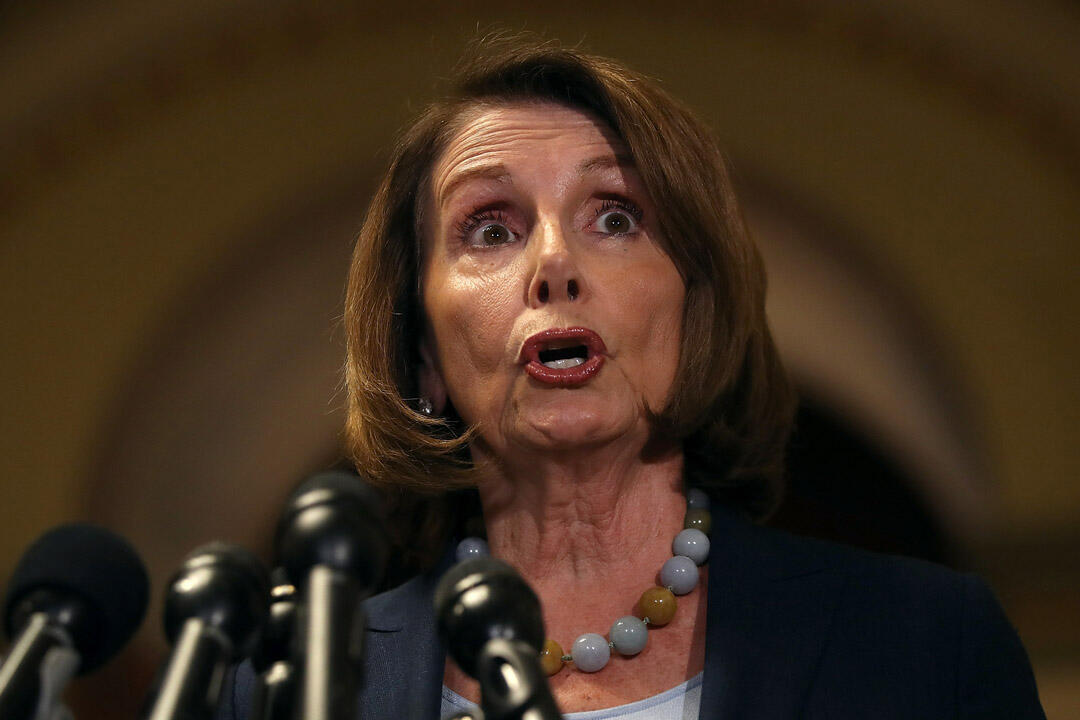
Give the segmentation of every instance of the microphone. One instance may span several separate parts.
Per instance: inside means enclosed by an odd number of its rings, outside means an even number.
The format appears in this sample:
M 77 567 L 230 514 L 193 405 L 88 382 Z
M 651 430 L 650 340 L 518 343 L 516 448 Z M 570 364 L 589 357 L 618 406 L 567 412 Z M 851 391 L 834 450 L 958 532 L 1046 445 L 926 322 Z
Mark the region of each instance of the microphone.
M 278 568 L 271 575 L 275 585 L 271 591 L 269 615 L 251 659 L 255 670 L 259 674 L 253 692 L 249 716 L 251 720 L 287 720 L 292 717 L 295 697 L 296 673 L 291 662 L 291 648 L 295 634 L 296 614 L 296 594 L 294 586 L 288 583 L 283 570 Z
M 561 717 L 538 660 L 545 636 L 539 600 L 533 591 L 514 569 L 504 562 L 489 557 L 480 557 L 461 562 L 449 570 L 439 582 L 434 595 L 434 607 L 441 635 L 452 656 L 462 670 L 479 681 L 481 689 L 481 704 L 484 720 L 557 720 Z
M 360 602 L 375 589 L 383 574 L 389 550 L 379 503 L 374 491 L 353 475 L 339 471 L 316 475 L 300 486 L 289 499 L 275 535 L 276 559 L 299 590 L 297 637 L 293 650 L 293 668 L 298 673 L 299 705 L 296 717 L 305 720 L 345 720 L 353 717 L 360 678 L 365 622 Z
M 257 558 L 239 546 L 216 542 L 199 547 L 187 557 L 169 584 L 165 599 L 164 624 L 166 636 L 173 647 L 153 703 L 146 717 L 150 720 L 192 720 L 212 717 L 216 709 L 227 666 L 250 653 L 266 617 L 269 580 L 266 570 Z
M 80 675 L 92 671 L 109 660 L 133 636 L 147 609 L 149 583 L 144 565 L 132 547 L 121 537 L 100 527 L 86 524 L 67 524 L 48 531 L 29 547 L 14 570 L 4 603 L 4 628 L 13 645 L 0 670 L 0 716 L 3 720 L 27 718 L 44 702 L 55 702 L 71 674 L 72 664 Z M 45 665 L 68 665 L 67 672 L 61 667 L 60 677 L 46 677 Z M 52 698 L 42 698 L 43 679 L 49 681 Z M 59 653 L 68 655 L 67 662 L 49 663 Z

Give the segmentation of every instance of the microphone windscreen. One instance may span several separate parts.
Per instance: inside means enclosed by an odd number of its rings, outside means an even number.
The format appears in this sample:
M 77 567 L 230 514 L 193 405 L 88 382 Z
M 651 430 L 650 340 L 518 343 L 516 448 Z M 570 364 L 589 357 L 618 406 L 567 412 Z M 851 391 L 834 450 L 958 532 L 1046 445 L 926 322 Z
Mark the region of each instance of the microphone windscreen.
M 440 633 L 454 659 L 467 674 L 476 678 L 478 657 L 487 641 L 496 638 L 522 641 L 532 646 L 538 654 L 543 646 L 545 635 L 542 614 L 538 598 L 521 576 L 505 562 L 489 557 L 478 557 L 458 563 L 444 574 L 434 592 L 433 603 Z
M 354 503 L 372 516 L 382 520 L 383 512 L 382 504 L 377 492 L 356 475 L 345 471 L 327 471 L 313 475 L 302 483 L 290 494 L 285 507 L 285 515 L 294 514 L 314 505 L 326 503 L 346 502 Z
M 270 594 L 269 574 L 260 559 L 242 547 L 224 542 L 211 542 L 191 552 L 171 580 L 165 598 L 164 627 L 170 644 L 175 644 L 186 620 L 199 617 L 219 635 L 227 639 L 235 660 L 249 654 L 266 617 Z
M 384 513 L 378 494 L 357 476 L 346 472 L 332 471 L 315 475 L 300 485 L 290 496 L 278 524 L 274 541 L 276 564 L 283 566 L 292 584 L 302 585 L 309 570 L 316 565 L 325 565 L 357 579 L 365 592 L 373 591 L 383 576 L 389 552 Z
M 81 656 L 80 673 L 91 670 L 107 660 L 125 644 L 141 623 L 148 604 L 149 581 L 143 563 L 129 543 L 114 533 L 97 526 L 86 524 L 69 524 L 57 527 L 45 533 L 30 546 L 20 560 L 12 576 L 4 602 L 4 625 L 9 638 L 15 635 L 16 610 L 24 597 L 37 590 L 47 590 L 82 602 L 98 630 L 86 648 L 79 646 L 80 639 L 76 637 L 76 648 Z

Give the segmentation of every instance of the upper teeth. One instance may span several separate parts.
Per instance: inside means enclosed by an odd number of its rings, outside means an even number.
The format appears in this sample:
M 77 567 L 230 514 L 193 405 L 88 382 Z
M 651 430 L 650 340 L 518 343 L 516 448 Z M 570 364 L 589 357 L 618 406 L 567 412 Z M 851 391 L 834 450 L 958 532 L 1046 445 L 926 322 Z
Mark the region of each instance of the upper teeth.
M 572 357 L 570 358 L 560 359 L 543 362 L 542 364 L 547 367 L 555 369 L 565 369 L 574 367 L 585 362 L 585 359 L 580 357 Z

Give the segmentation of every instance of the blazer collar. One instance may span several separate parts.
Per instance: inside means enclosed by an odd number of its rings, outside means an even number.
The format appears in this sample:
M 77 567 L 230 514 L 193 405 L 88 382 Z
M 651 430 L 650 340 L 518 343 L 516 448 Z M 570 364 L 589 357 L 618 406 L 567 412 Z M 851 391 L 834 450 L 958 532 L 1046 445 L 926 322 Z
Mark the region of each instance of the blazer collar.
M 433 572 L 415 577 L 402 585 L 372 598 L 364 605 L 367 616 L 367 669 L 361 705 L 376 710 L 362 717 L 396 717 L 415 720 L 428 720 L 439 717 L 446 651 L 439 637 L 433 606 L 434 591 L 439 579 L 453 562 L 452 546 Z
M 706 661 L 699 720 L 774 720 L 800 716 L 843 588 L 844 576 L 830 568 L 821 547 L 812 541 L 800 540 L 774 530 L 758 527 L 724 509 L 714 509 L 709 569 L 708 625 L 706 631 Z M 408 686 L 401 718 L 438 718 L 446 650 L 439 640 L 431 603 L 436 583 L 453 561 L 452 547 L 437 569 L 367 602 L 369 640 L 374 651 L 382 642 L 394 648 L 371 672 L 388 675 L 383 681 Z M 412 657 L 407 666 L 398 659 L 404 655 Z
M 819 545 L 751 524 L 728 510 L 714 510 L 709 565 L 708 625 L 706 631 L 706 658 L 700 720 L 761 720 L 798 717 L 807 697 L 844 582 L 842 575 L 830 569 Z
M 371 598 L 365 605 L 368 631 L 377 632 L 396 632 L 406 629 L 438 632 L 433 615 L 433 603 L 434 589 L 442 575 L 454 564 L 455 547 L 451 542 L 446 549 L 437 565 L 429 572 L 416 576 L 399 586 Z

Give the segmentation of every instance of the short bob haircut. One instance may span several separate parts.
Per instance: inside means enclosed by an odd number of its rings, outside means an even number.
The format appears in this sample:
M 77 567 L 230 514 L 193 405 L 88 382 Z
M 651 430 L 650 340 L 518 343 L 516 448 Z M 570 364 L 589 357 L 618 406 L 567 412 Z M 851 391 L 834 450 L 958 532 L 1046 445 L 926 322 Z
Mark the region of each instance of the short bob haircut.
M 707 127 L 687 108 L 664 91 L 658 83 L 611 60 L 520 35 L 478 39 L 451 77 L 451 93 L 427 108 L 399 138 L 358 236 L 349 273 L 344 319 L 347 336 L 346 378 L 348 409 L 345 437 L 346 452 L 366 481 L 384 490 L 399 509 L 410 506 L 410 531 L 436 522 L 426 543 L 444 543 L 455 512 L 452 491 L 475 485 L 467 448 L 471 434 L 450 407 L 444 418 L 430 418 L 417 411 L 417 341 L 424 325 L 419 289 L 421 246 L 420 220 L 429 176 L 442 151 L 477 108 L 526 101 L 553 102 L 586 112 L 608 125 L 625 144 L 656 207 L 660 241 L 684 280 L 686 291 L 679 363 L 668 405 L 651 417 L 655 432 L 683 443 L 686 484 L 703 488 L 715 499 L 760 520 L 775 508 L 782 491 L 783 459 L 794 407 L 793 394 L 767 326 L 764 305 L 766 284 L 762 260 L 745 227 L 722 154 Z

